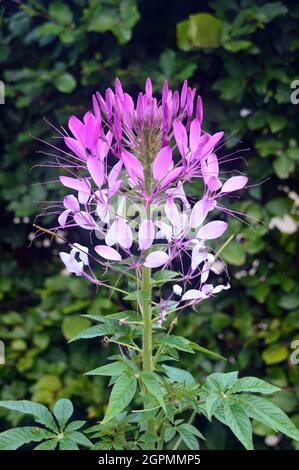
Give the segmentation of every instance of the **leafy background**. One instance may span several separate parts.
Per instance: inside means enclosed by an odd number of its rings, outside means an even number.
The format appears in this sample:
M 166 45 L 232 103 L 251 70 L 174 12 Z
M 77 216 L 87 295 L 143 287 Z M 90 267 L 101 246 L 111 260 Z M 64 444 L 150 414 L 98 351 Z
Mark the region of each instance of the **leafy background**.
M 126 308 L 122 299 L 103 290 L 97 294 L 84 280 L 63 276 L 57 255 L 60 248 L 56 241 L 43 237 L 30 244 L 35 216 L 44 206 L 41 202 L 59 198 L 57 175 L 39 165 L 43 156 L 37 152 L 46 148 L 32 137 L 51 140 L 55 134 L 42 117 L 57 125 L 65 125 L 70 114 L 82 115 L 89 107 L 91 94 L 97 89 L 104 90 L 118 76 L 129 91 L 136 94 L 149 75 L 157 93 L 166 78 L 174 88 L 186 80 L 199 89 L 204 101 L 206 131 L 225 130 L 227 139 L 222 154 L 245 158 L 227 166 L 228 171 L 236 166 L 248 174 L 252 186 L 243 200 L 232 199 L 229 206 L 261 221 L 250 219 L 254 229 L 236 220 L 230 223 L 230 230 L 237 235 L 223 254 L 230 268 L 232 290 L 203 305 L 198 312 L 190 312 L 181 317 L 177 330 L 181 334 L 227 357 L 227 362 L 215 362 L 199 355 L 185 358 L 185 367 L 201 381 L 211 371 L 241 370 L 243 374 L 264 378 L 285 390 L 272 399 L 299 424 L 299 367 L 290 363 L 291 342 L 299 337 L 298 247 L 298 197 L 297 193 L 299 146 L 297 132 L 299 107 L 290 103 L 291 83 L 298 74 L 298 30 L 299 7 L 290 1 L 279 2 L 219 0 L 203 2 L 174 0 L 170 2 L 135 0 L 71 0 L 67 2 L 38 0 L 20 1 L 4 1 L 0 6 L 1 36 L 0 46 L 1 78 L 6 84 L 6 102 L 1 107 L 1 145 L 0 182 L 2 223 L 1 228 L 0 337 L 6 344 L 6 366 L 0 366 L 1 400 L 26 398 L 52 405 L 60 397 L 72 398 L 79 418 L 101 419 L 107 403 L 106 382 L 101 378 L 81 375 L 86 371 L 102 365 L 113 349 L 96 340 L 68 344 L 67 340 L 88 326 L 88 320 L 79 316 L 86 313 L 108 313 Z M 220 425 L 199 420 L 196 424 L 207 437 L 206 446 L 211 449 L 240 448 L 235 438 Z M 295 448 L 294 442 L 278 436 L 263 426 L 255 425 L 256 448 Z M 1 430 L 18 423 L 19 414 L 0 410 Z M 43 219 L 43 226 L 51 225 L 51 219 Z

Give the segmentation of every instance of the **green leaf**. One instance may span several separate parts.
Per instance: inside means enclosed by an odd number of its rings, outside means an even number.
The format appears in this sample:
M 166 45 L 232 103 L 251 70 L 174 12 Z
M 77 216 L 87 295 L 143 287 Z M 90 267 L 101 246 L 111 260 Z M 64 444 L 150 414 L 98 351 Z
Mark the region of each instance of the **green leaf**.
M 62 331 L 66 339 L 71 339 L 81 332 L 81 331 L 85 330 L 89 327 L 91 323 L 87 318 L 83 318 L 82 316 L 72 316 L 64 319 L 62 325 Z
M 112 390 L 109 401 L 106 413 L 104 419 L 101 424 L 103 424 L 109 421 L 119 414 L 123 410 L 127 407 L 134 397 L 136 392 L 137 382 L 136 378 L 132 375 L 125 373 L 118 378 L 115 383 Z
M 176 28 L 177 44 L 179 48 L 185 51 L 189 51 L 193 47 L 191 41 L 189 37 L 189 23 L 188 19 L 178 23 Z
M 243 394 L 239 396 L 239 402 L 245 410 L 248 416 L 266 425 L 271 428 L 284 434 L 295 440 L 299 441 L 299 431 L 285 413 L 279 408 L 275 405 L 269 401 L 263 398 L 252 395 Z
M 266 364 L 269 365 L 280 363 L 288 358 L 289 354 L 288 348 L 284 345 L 280 344 L 274 344 L 264 350 L 262 354 L 262 357 Z
M 245 378 L 238 379 L 236 383 L 230 388 L 229 392 L 232 393 L 249 392 L 254 393 L 271 394 L 281 390 L 277 387 L 266 382 L 265 381 L 255 377 L 243 377 Z
M 209 375 L 203 387 L 208 389 L 208 390 L 225 392 L 231 388 L 237 380 L 238 378 L 238 373 L 239 372 L 235 371 L 234 372 L 226 373 L 214 373 Z
M 74 431 L 73 432 L 69 432 L 64 435 L 67 437 L 67 438 L 72 440 L 78 444 L 83 446 L 92 447 L 93 445 L 93 444 L 82 432 Z
M 68 432 L 74 431 L 79 429 L 85 425 L 86 423 L 86 421 L 71 421 L 65 428 L 65 433 Z
M 206 399 L 206 406 L 207 416 L 210 421 L 211 419 L 211 418 L 218 407 L 222 402 L 223 400 L 223 398 L 219 396 L 219 394 L 215 392 L 211 392 Z
M 237 437 L 247 450 L 253 450 L 252 434 L 252 430 L 251 423 L 243 408 L 239 405 L 230 401 L 229 399 L 224 399 L 224 414 L 226 423 L 230 428 L 235 435 Z
M 246 253 L 244 247 L 239 243 L 233 240 L 223 249 L 221 255 L 226 262 L 235 266 L 240 266 L 244 264 L 246 260 Z
M 226 41 L 223 45 L 225 48 L 226 49 L 232 52 L 236 52 L 250 48 L 253 44 L 251 41 L 245 40 L 239 40 L 237 41 Z
M 146 301 L 148 298 L 148 294 L 145 292 L 141 290 L 136 290 L 133 292 L 131 292 L 124 297 L 125 300 L 134 300 L 136 301 L 137 299 L 141 301 Z
M 273 163 L 273 168 L 276 174 L 279 178 L 284 179 L 288 178 L 291 172 L 294 170 L 295 166 L 294 161 L 288 159 L 285 155 L 281 155 L 277 157 Z
M 34 450 L 39 451 L 39 450 L 43 451 L 51 450 L 55 450 L 56 447 L 58 443 L 57 439 L 51 439 L 46 441 L 45 441 L 40 444 L 34 448 Z
M 58 76 L 59 77 L 54 78 L 54 83 L 56 87 L 60 92 L 65 93 L 70 93 L 76 88 L 76 84 L 77 84 L 75 79 L 70 73 L 66 72 Z
M 169 382 L 172 383 L 174 382 L 183 383 L 187 386 L 191 385 L 196 382 L 195 381 L 194 377 L 192 376 L 190 372 L 174 367 L 166 365 L 162 365 L 165 370 L 169 379 Z
M 193 46 L 203 48 L 212 48 L 220 46 L 221 32 L 221 22 L 216 18 L 212 15 L 207 13 L 197 13 L 199 14 L 190 15 L 189 20 L 189 37 L 191 42 Z
M 289 12 L 287 8 L 282 2 L 278 1 L 275 2 L 271 2 L 267 3 L 266 4 L 259 7 L 256 14 L 257 20 L 263 23 L 267 23 L 271 21 L 277 17 L 285 14 Z
M 128 366 L 125 364 L 121 362 L 115 362 L 113 363 L 107 364 L 103 366 L 99 367 L 84 374 L 85 375 L 93 375 L 112 376 L 116 376 L 120 375 L 126 370 L 128 370 Z
M 167 443 L 173 439 L 176 434 L 176 429 L 172 427 L 167 427 L 164 434 L 164 439 L 166 443 Z
M 216 359 L 221 359 L 227 361 L 225 360 L 227 359 L 222 356 L 199 345 L 193 342 L 189 342 L 190 346 L 195 350 Z
M 153 276 L 153 280 L 155 285 L 162 285 L 165 283 L 170 281 L 175 278 L 179 276 L 179 273 L 174 271 L 168 270 L 160 270 L 162 271 L 157 271 Z
M 158 338 L 159 343 L 161 343 L 173 348 L 186 352 L 188 352 L 194 354 L 193 348 L 190 345 L 190 341 L 183 337 L 176 336 L 172 335 L 165 335 Z
M 165 395 L 165 391 L 163 387 L 154 373 L 143 372 L 140 374 L 140 378 L 145 385 L 148 390 L 150 394 L 154 396 L 159 404 L 160 404 L 166 414 L 166 407 L 165 402 L 163 396 Z
M 100 336 L 110 335 L 115 333 L 115 326 L 114 326 L 110 324 L 102 324 L 100 325 L 96 325 L 80 332 L 75 337 L 70 340 L 70 342 L 72 342 L 79 339 L 88 339 Z
M 0 401 L 0 406 L 10 410 L 17 411 L 26 414 L 30 414 L 35 417 L 36 421 L 44 425 L 55 432 L 59 432 L 57 425 L 51 412 L 43 405 L 26 400 L 20 400 L 16 401 Z
M 65 2 L 64 2 L 55 1 L 50 4 L 49 9 L 49 14 L 51 18 L 58 22 L 63 24 L 67 24 L 71 23 L 73 19 L 73 15 L 72 12 L 69 7 Z
M 73 406 L 71 401 L 67 399 L 60 399 L 55 403 L 54 410 L 54 414 L 59 423 L 60 427 L 60 431 L 64 430 L 66 424 L 72 415 L 74 410 Z
M 59 449 L 64 451 L 69 450 L 79 450 L 77 443 L 73 440 L 65 436 L 64 438 L 60 440 L 59 447 Z
M 197 434 L 195 434 L 194 430 L 199 433 L 198 437 L 203 437 L 195 427 L 187 423 L 185 423 L 180 425 L 177 429 L 177 430 L 186 446 L 191 450 L 199 450 L 199 445 L 198 441 L 196 437 Z
M 1 433 L 0 434 L 0 450 L 13 450 L 17 449 L 23 445 L 32 442 L 38 442 L 44 439 L 48 439 L 54 436 L 54 434 L 44 429 L 36 427 L 31 427 L 27 426 L 18 428 L 10 429 Z

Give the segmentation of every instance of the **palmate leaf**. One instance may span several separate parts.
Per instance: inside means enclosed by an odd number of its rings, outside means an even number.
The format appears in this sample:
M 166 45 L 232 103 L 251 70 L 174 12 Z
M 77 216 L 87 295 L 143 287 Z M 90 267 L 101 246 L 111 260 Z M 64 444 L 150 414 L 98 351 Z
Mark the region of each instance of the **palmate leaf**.
M 263 398 L 252 395 L 243 394 L 238 396 L 238 401 L 242 406 L 246 412 L 249 417 L 254 419 L 266 425 L 271 428 L 284 434 L 293 439 L 299 441 L 299 431 L 285 413 L 278 407 L 269 401 Z
M 239 372 L 235 371 L 234 372 L 226 373 L 213 373 L 209 375 L 204 385 L 204 389 L 209 390 L 216 392 L 226 392 L 226 391 L 231 389 L 231 388 L 237 380 L 238 378 L 238 373 Z
M 116 325 L 108 324 L 99 324 L 101 325 L 96 325 L 91 327 L 84 330 L 79 333 L 69 341 L 70 343 L 77 340 L 82 339 L 87 339 L 96 338 L 94 337 L 109 335 L 114 334 L 116 329 Z
M 86 421 L 73 421 L 66 425 L 65 432 L 69 432 L 77 430 L 84 426 L 86 423 Z
M 193 348 L 189 345 L 190 341 L 183 337 L 172 335 L 163 335 L 158 338 L 159 343 L 164 344 L 172 348 L 180 350 L 186 352 L 194 354 Z
M 112 376 L 117 376 L 122 374 L 125 370 L 129 370 L 128 366 L 122 362 L 115 362 L 113 363 L 107 364 L 103 366 L 97 368 L 86 373 L 84 374 L 87 375 L 93 375 Z
M 226 360 L 226 358 L 212 351 L 197 344 L 193 342 L 190 342 L 190 346 L 195 350 L 209 356 L 219 360 L 219 359 Z
M 158 338 L 158 342 L 166 345 L 170 347 L 181 351 L 186 352 L 193 354 L 197 351 L 214 358 L 220 360 L 218 359 L 227 360 L 220 355 L 193 342 L 184 337 L 180 336 L 170 335 L 163 335 Z
M 218 407 L 223 401 L 223 398 L 219 396 L 219 394 L 215 392 L 211 392 L 206 399 L 206 410 L 208 419 L 211 420 L 211 418 Z
M 56 418 L 59 423 L 60 428 L 60 432 L 64 430 L 66 424 L 72 415 L 74 410 L 73 406 L 71 401 L 67 399 L 60 399 L 55 403 L 54 410 L 54 414 Z
M 74 441 L 66 436 L 66 437 L 60 440 L 59 445 L 59 450 L 79 450 L 78 446 L 75 441 Z
M 74 432 L 65 433 L 65 437 L 72 440 L 76 443 L 83 446 L 92 447 L 93 445 L 93 444 L 83 433 L 76 431 L 72 431 Z
M 177 382 L 178 383 L 183 383 L 187 386 L 191 385 L 191 384 L 195 383 L 195 380 L 191 373 L 182 369 L 166 365 L 163 365 L 163 370 L 164 368 L 166 372 L 168 377 L 168 381 L 171 383 Z
M 166 413 L 166 405 L 163 396 L 165 393 L 165 391 L 159 380 L 159 379 L 156 374 L 153 373 L 143 372 L 140 374 L 140 378 L 145 385 L 150 394 L 154 396 L 157 401 L 161 406 L 165 413 Z
M 229 399 L 224 399 L 224 414 L 226 423 L 235 435 L 244 446 L 248 450 L 253 450 L 252 434 L 252 430 L 251 423 L 246 413 L 242 407 Z
M 27 400 L 19 400 L 15 401 L 0 401 L 0 406 L 10 410 L 17 411 L 26 414 L 30 414 L 34 416 L 36 421 L 44 425 L 48 428 L 55 432 L 59 432 L 57 425 L 54 418 L 52 414 L 44 405 L 37 403 L 31 402 Z
M 127 407 L 134 397 L 136 390 L 137 384 L 137 380 L 135 376 L 131 374 L 125 373 L 118 378 L 115 383 L 112 390 L 109 401 L 106 413 L 103 421 L 101 422 L 104 424 L 112 419 L 116 416 L 123 410 Z
M 199 448 L 199 444 L 197 438 L 198 437 L 202 439 L 204 439 L 203 435 L 192 425 L 188 423 L 184 423 L 179 426 L 178 426 L 177 430 L 183 441 L 187 447 L 191 450 L 198 450 Z
M 24 427 L 16 428 L 5 431 L 0 434 L 0 450 L 15 450 L 25 444 L 32 442 L 38 442 L 47 439 L 53 438 L 55 435 L 47 430 L 41 428 L 30 426 L 26 426 Z
M 238 379 L 229 390 L 230 393 L 235 393 L 246 392 L 266 394 L 272 394 L 281 390 L 279 388 L 260 379 L 255 377 L 243 377 L 245 378 Z
M 55 438 L 56 439 L 51 439 L 43 442 L 34 448 L 34 450 L 40 451 L 39 450 L 43 451 L 54 450 L 55 450 L 58 444 L 58 440 Z

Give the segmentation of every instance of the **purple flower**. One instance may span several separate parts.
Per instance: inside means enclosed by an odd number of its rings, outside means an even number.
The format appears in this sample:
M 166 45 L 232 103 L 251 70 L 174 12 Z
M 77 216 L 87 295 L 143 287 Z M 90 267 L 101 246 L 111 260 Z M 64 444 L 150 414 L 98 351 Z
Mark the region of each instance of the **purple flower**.
M 54 230 L 60 229 L 80 228 L 90 231 L 91 249 L 70 243 L 71 253 L 61 252 L 60 256 L 68 271 L 99 285 L 93 269 L 95 263 L 125 273 L 130 269 L 135 269 L 138 289 L 142 269 L 170 268 L 179 272 L 170 293 L 160 303 L 160 323 L 164 320 L 173 297 L 176 304 L 196 304 L 228 288 L 228 284 L 213 285 L 209 279 L 213 276 L 216 283 L 219 273 L 215 267 L 215 258 L 212 251 L 208 246 L 209 241 L 220 238 L 227 229 L 228 223 L 213 215 L 217 210 L 232 213 L 219 204 L 219 199 L 246 186 L 248 179 L 244 176 L 232 176 L 224 182 L 220 172 L 221 159 L 217 158 L 217 149 L 223 136 L 223 132 L 211 134 L 203 130 L 203 110 L 201 98 L 184 82 L 181 92 L 169 90 L 168 82 L 164 83 L 161 101 L 153 96 L 151 79 L 146 80 L 145 93 L 139 93 L 136 101 L 123 90 L 120 80 L 116 78 L 114 91 L 109 88 L 102 96 L 98 91 L 92 98 L 94 112 L 87 112 L 82 120 L 72 115 L 67 124 L 71 135 L 63 135 L 66 151 L 61 150 L 57 165 L 66 172 L 60 178 L 61 184 L 74 192 L 65 197 L 59 206 L 58 225 Z M 200 179 L 204 188 L 199 200 L 195 201 L 186 195 L 183 185 L 193 178 L 197 188 Z

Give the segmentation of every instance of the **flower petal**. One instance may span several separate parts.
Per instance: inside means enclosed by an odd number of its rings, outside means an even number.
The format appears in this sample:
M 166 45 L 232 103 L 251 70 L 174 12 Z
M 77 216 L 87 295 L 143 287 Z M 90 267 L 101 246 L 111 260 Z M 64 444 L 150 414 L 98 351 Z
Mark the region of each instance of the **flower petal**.
M 164 146 L 159 152 L 153 162 L 152 168 L 153 176 L 153 177 L 155 181 L 159 181 L 163 180 L 170 171 L 172 168 L 173 164 L 172 155 L 172 151 L 170 147 L 168 146 Z
M 174 135 L 179 151 L 184 158 L 186 154 L 188 149 L 188 144 L 187 133 L 185 128 L 183 124 L 179 120 L 175 120 L 173 124 L 173 127 Z
M 83 144 L 84 132 L 84 125 L 75 115 L 71 116 L 68 122 L 69 129 L 70 129 L 75 138 Z
M 202 224 L 211 208 L 211 203 L 205 198 L 203 198 L 203 199 L 197 202 L 193 207 L 190 217 L 190 227 L 192 228 L 196 228 L 200 225 Z
M 194 289 L 190 289 L 184 294 L 181 300 L 183 301 L 188 300 L 195 300 L 202 299 L 206 298 L 206 295 L 202 292 L 199 290 Z
M 63 211 L 58 218 L 58 222 L 61 227 L 64 228 L 66 224 L 67 219 L 70 212 L 68 209 L 64 211 Z
M 78 262 L 74 257 L 74 256 L 68 253 L 64 252 L 60 252 L 59 255 L 61 259 L 65 265 L 66 269 L 71 273 L 75 273 L 78 276 L 82 275 L 83 269 L 83 262 Z
M 140 225 L 138 234 L 138 238 L 139 246 L 140 250 L 145 250 L 149 248 L 152 244 L 154 239 L 155 234 L 155 230 L 154 225 L 152 221 L 148 219 L 145 219 Z
M 158 221 L 154 223 L 160 230 L 163 235 L 167 238 L 168 242 L 170 242 L 172 238 L 172 227 L 162 221 Z M 158 233 L 156 238 L 164 238 L 159 233 L 159 237 L 158 237 Z
M 165 206 L 165 211 L 166 215 L 173 226 L 176 226 L 180 224 L 180 213 L 172 197 L 168 197 Z
M 214 148 L 216 146 L 223 136 L 224 133 L 221 131 L 222 132 L 218 132 L 211 136 L 205 146 L 203 147 L 202 152 L 203 156 L 207 156 Z
M 76 212 L 80 210 L 80 206 L 79 203 L 77 199 L 74 195 L 67 195 L 69 196 L 65 196 L 63 202 L 65 208 L 71 210 L 72 212 Z
M 221 191 L 221 193 L 227 193 L 235 191 L 241 189 L 247 184 L 248 178 L 244 176 L 234 176 L 230 178 L 223 184 Z
M 94 229 L 96 225 L 94 219 L 88 212 L 82 211 L 80 212 L 75 213 L 73 217 L 75 222 L 78 226 L 87 230 Z
M 95 246 L 95 251 L 102 257 L 109 260 L 115 261 L 119 261 L 122 259 L 120 254 L 114 249 L 108 246 L 102 245 L 97 245 L 99 246 Z
M 182 165 L 181 167 L 177 167 L 171 170 L 164 179 L 161 184 L 161 189 L 163 189 L 165 187 L 178 177 L 181 173 L 183 169 Z
M 191 122 L 190 129 L 190 135 L 189 140 L 190 148 L 192 153 L 196 151 L 199 145 L 201 132 L 201 126 L 199 121 L 197 120 L 199 119 L 195 119 Z
M 207 252 L 204 250 L 203 249 L 200 243 L 199 243 L 192 248 L 191 264 L 191 268 L 193 272 L 198 266 L 201 263 L 205 260 L 207 256 Z
M 87 167 L 90 174 L 95 183 L 100 190 L 102 186 L 104 181 L 104 170 L 103 165 L 96 157 L 92 156 L 90 156 L 87 161 Z
M 151 268 L 154 268 L 159 267 L 166 264 L 167 263 L 169 259 L 169 255 L 166 253 L 162 251 L 157 251 L 153 252 L 148 255 L 144 264 L 144 266 Z
M 65 176 L 60 176 L 60 180 L 63 185 L 67 187 L 84 193 L 89 195 L 90 193 L 90 187 L 86 179 L 82 179 L 69 177 Z
M 197 238 L 207 240 L 214 239 L 220 237 L 226 230 L 228 226 L 227 222 L 221 221 L 212 221 L 201 228 L 198 232 L 196 236 Z
M 121 154 L 121 158 L 124 164 L 128 174 L 136 185 L 138 183 L 138 179 L 142 181 L 144 180 L 144 173 L 143 168 L 141 164 L 137 158 L 134 155 L 127 151 L 123 151 Z
M 81 142 L 73 138 L 69 137 L 65 137 L 64 140 L 65 143 L 76 155 L 84 160 L 86 160 L 86 152 Z

